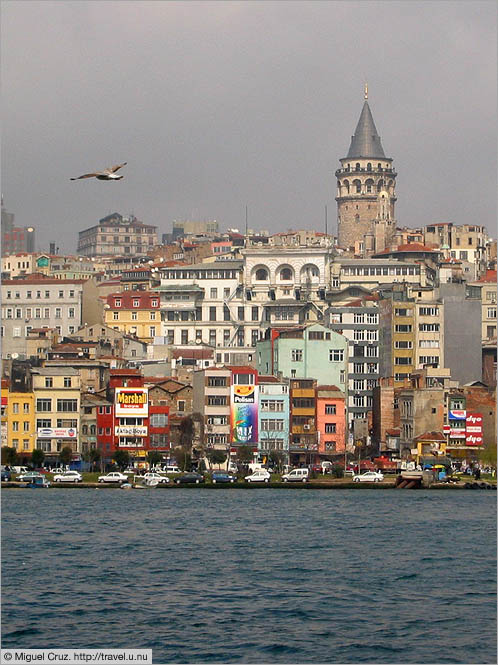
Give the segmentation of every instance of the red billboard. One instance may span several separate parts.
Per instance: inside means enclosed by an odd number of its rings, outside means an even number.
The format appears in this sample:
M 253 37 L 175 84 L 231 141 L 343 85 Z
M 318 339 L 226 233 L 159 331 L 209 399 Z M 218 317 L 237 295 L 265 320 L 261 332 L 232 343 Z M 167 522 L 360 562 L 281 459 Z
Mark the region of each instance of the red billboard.
M 466 416 L 466 445 L 471 446 L 478 446 L 483 444 L 483 438 L 482 434 L 483 420 L 482 413 L 468 412 Z

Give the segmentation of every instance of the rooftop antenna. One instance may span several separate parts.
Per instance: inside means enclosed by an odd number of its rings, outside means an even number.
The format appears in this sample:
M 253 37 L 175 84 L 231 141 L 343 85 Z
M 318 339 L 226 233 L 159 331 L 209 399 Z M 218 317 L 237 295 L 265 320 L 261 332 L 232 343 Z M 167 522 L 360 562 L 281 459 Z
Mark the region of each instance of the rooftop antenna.
M 245 209 L 245 235 L 247 238 L 248 230 L 248 207 L 246 204 Z
M 325 205 L 325 235 L 328 235 L 328 220 L 327 209 L 327 205 Z
M 365 82 L 364 89 L 364 99 L 367 100 L 368 98 L 368 84 L 369 83 Z

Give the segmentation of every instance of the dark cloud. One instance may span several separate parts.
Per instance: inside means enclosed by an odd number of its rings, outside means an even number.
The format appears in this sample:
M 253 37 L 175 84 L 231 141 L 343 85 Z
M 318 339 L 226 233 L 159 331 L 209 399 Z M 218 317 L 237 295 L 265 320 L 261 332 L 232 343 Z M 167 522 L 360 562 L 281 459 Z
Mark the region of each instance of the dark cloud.
M 398 223 L 410 226 L 440 221 L 484 223 L 493 232 L 496 204 L 496 8 L 489 2 L 8 2 L 3 2 L 2 41 L 3 111 L 3 190 L 5 204 L 20 225 L 36 225 L 41 248 L 54 238 L 67 251 L 75 250 L 77 233 L 111 211 L 134 214 L 168 232 L 173 218 L 218 218 L 222 228 L 244 226 L 245 204 L 249 206 L 249 226 L 276 231 L 293 227 L 323 228 L 325 204 L 328 208 L 329 226 L 335 226 L 335 169 L 346 152 L 362 107 L 364 79 L 369 80 L 370 106 L 387 155 L 393 157 L 398 173 Z M 90 180 L 70 183 L 69 177 L 127 160 L 123 181 L 109 183 Z

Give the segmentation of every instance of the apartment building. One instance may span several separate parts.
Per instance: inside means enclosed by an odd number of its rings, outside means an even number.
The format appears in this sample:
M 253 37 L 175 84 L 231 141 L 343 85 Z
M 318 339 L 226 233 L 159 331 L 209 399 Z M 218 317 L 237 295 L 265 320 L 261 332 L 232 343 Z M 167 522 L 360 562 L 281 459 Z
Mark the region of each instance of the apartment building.
M 125 291 L 118 293 L 114 293 L 107 296 L 104 308 L 104 324 L 127 335 L 131 335 L 146 343 L 150 343 L 161 331 L 161 323 L 160 300 L 159 296 L 156 292 L 136 291 Z
M 259 375 L 258 383 L 259 391 L 259 416 L 258 429 L 259 433 L 258 452 L 263 456 L 267 456 L 273 451 L 283 452 L 287 461 L 289 448 L 289 418 L 290 414 L 289 395 L 289 385 L 287 381 L 281 381 L 275 377 Z
M 7 446 L 15 449 L 19 455 L 26 456 L 30 456 L 36 444 L 35 423 L 35 409 L 34 394 L 31 390 L 21 391 L 15 391 L 7 390 L 2 397 L 2 411 L 5 406 L 5 425 L 6 435 L 5 440 L 2 431 L 2 446 Z M 4 396 L 6 404 L 4 404 Z
M 33 328 L 46 328 L 55 330 L 61 336 L 71 336 L 81 325 L 84 280 L 61 280 L 44 277 L 34 274 L 22 278 L 4 280 L 1 287 L 2 299 L 2 323 L 1 330 L 3 359 L 14 357 L 26 358 L 26 339 Z
M 415 368 L 417 369 L 429 366 L 440 368 L 444 367 L 444 303 L 438 299 L 431 302 L 426 301 L 413 303 L 415 318 Z
M 497 270 L 488 270 L 479 280 L 469 283 L 468 288 L 468 292 L 474 296 L 480 298 L 482 311 L 482 330 L 481 337 L 483 341 L 496 340 L 497 334 Z
M 256 346 L 258 371 L 263 374 L 279 375 L 288 378 L 306 378 L 313 377 L 320 383 L 331 382 L 345 392 L 347 384 L 348 350 L 348 341 L 346 337 L 331 329 L 319 324 L 313 324 L 306 327 L 298 327 L 286 329 L 269 329 L 264 340 L 258 342 Z
M 351 429 L 353 419 L 367 419 L 373 403 L 373 390 L 378 383 L 380 366 L 379 343 L 379 312 L 376 296 L 367 296 L 366 298 L 352 302 L 348 306 L 336 307 L 330 307 L 326 312 L 326 326 L 348 338 L 348 369 L 347 400 L 348 425 Z
M 123 216 L 116 212 L 99 220 L 98 224 L 79 232 L 77 254 L 84 256 L 95 257 L 119 255 L 135 257 L 146 256 L 157 243 L 157 227 L 143 223 L 133 216 Z
M 318 453 L 323 456 L 332 455 L 345 452 L 347 435 L 346 400 L 346 394 L 333 385 L 318 385 L 316 389 L 316 424 L 318 435 Z
M 47 461 L 56 462 L 63 447 L 71 447 L 74 456 L 81 452 L 79 445 L 80 417 L 80 379 L 79 372 L 73 368 L 43 367 L 32 369 L 33 389 L 35 401 L 36 435 L 36 448 L 43 450 Z
M 436 270 L 427 267 L 423 262 L 415 260 L 401 259 L 387 256 L 382 258 L 372 258 L 364 259 L 336 257 L 331 268 L 331 282 L 332 290 L 343 290 L 349 287 L 360 286 L 370 290 L 396 283 L 406 283 L 423 286 L 435 284 Z M 331 300 L 328 295 L 327 300 Z
M 318 458 L 318 440 L 319 436 L 317 428 L 316 403 L 316 392 L 317 380 L 309 378 L 290 379 L 290 426 L 289 457 L 290 463 L 296 466 L 302 464 L 308 464 Z
M 490 239 L 485 226 L 472 224 L 456 225 L 450 222 L 442 222 L 426 225 L 422 230 L 424 234 L 424 242 L 427 246 L 441 249 L 448 258 L 459 259 L 476 266 L 476 276 L 481 275 L 486 270 L 487 249 Z

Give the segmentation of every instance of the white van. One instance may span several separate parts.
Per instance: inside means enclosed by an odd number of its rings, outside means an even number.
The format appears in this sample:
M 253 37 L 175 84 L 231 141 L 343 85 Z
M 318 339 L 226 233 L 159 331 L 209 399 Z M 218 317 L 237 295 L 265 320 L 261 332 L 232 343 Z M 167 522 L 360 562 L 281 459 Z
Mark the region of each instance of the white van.
M 309 479 L 309 469 L 305 468 L 292 469 L 289 473 L 282 475 L 282 482 L 291 482 L 296 481 L 307 482 Z
M 177 474 L 182 473 L 181 469 L 177 466 L 170 465 L 163 467 L 162 472 L 168 474 L 168 473 L 172 473 Z

